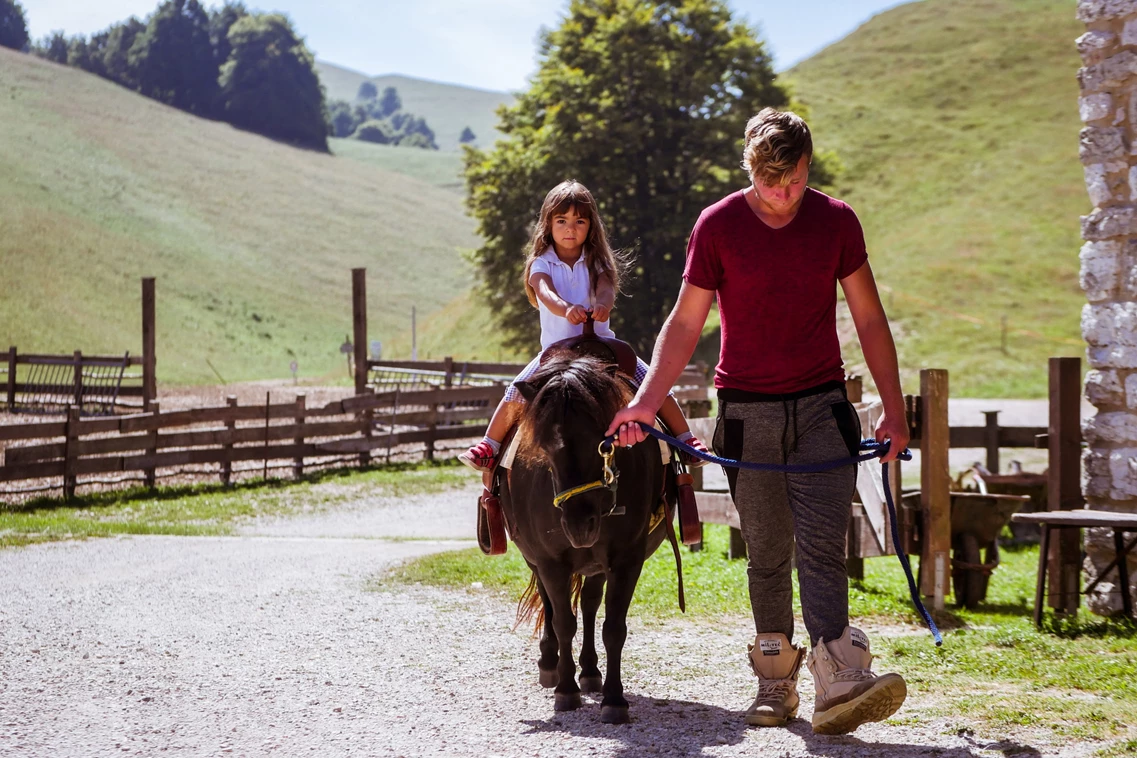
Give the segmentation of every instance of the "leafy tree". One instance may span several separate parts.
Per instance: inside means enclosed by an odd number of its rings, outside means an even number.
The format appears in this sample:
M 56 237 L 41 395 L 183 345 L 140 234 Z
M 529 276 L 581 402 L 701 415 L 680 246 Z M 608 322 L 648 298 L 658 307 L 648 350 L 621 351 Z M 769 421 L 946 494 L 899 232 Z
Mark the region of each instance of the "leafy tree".
M 236 126 L 274 138 L 316 149 L 327 151 L 327 123 L 323 88 L 314 69 L 314 59 L 285 16 L 277 14 L 251 14 L 236 21 L 230 29 L 228 39 L 232 49 L 229 60 L 221 68 L 220 83 L 225 119 Z
M 356 110 L 346 100 L 333 100 L 327 104 L 328 113 L 329 135 L 336 137 L 346 137 L 351 136 L 361 122 L 357 117 Z
M 57 30 L 44 37 L 33 47 L 33 51 L 36 55 L 60 64 L 67 64 L 69 42 L 63 31 Z
M 229 58 L 231 50 L 228 38 L 229 31 L 235 22 L 249 13 L 243 2 L 228 0 L 225 4 L 210 11 L 209 16 L 209 32 L 210 40 L 214 53 L 214 59 L 219 69 Z
M 77 35 L 69 40 L 67 60 L 67 65 L 101 76 L 105 73 L 103 65 L 102 51 L 100 42 L 105 43 L 105 39 L 88 41 L 84 35 Z
M 378 112 L 374 114 L 377 118 L 386 118 L 401 110 L 402 103 L 395 87 L 386 87 L 384 91 L 379 103 L 379 108 Z
M 22 51 L 27 51 L 29 44 L 25 14 L 21 4 L 16 0 L 0 0 L 0 46 Z
M 398 141 L 398 134 L 388 120 L 371 119 L 361 124 L 356 130 L 352 136 L 356 139 L 379 144 L 392 144 Z
M 136 88 L 138 84 L 135 72 L 130 63 L 130 51 L 139 35 L 146 30 L 147 25 L 132 15 L 127 21 L 113 25 L 108 30 L 105 44 L 102 54 L 102 75 L 123 86 Z
M 209 18 L 198 0 L 166 0 L 149 18 L 145 31 L 137 35 L 129 54 L 129 62 L 137 78 L 139 91 L 143 94 L 183 110 L 200 115 L 211 115 L 215 105 L 218 82 L 218 68 L 210 38 Z
M 375 100 L 378 96 L 378 90 L 375 84 L 370 81 L 365 81 L 360 84 L 356 98 L 359 100 Z
M 539 329 L 521 285 L 524 249 L 542 198 L 549 189 L 566 178 L 577 178 L 594 191 L 613 244 L 635 253 L 637 262 L 622 286 L 626 296 L 612 313 L 616 332 L 643 353 L 649 352 L 680 286 L 686 240 L 700 211 L 746 182 L 739 166 L 745 122 L 763 107 L 787 105 L 787 92 L 776 82 L 769 53 L 752 28 L 734 19 L 723 0 L 572 0 L 562 25 L 543 34 L 538 71 L 514 105 L 499 111 L 500 127 L 506 138 L 492 153 L 465 147 L 468 206 L 477 220 L 484 244 L 474 255 L 493 311 L 514 346 L 533 348 Z
M 463 144 L 473 143 L 476 139 L 476 135 L 469 126 L 466 126 L 460 135 L 459 142 Z

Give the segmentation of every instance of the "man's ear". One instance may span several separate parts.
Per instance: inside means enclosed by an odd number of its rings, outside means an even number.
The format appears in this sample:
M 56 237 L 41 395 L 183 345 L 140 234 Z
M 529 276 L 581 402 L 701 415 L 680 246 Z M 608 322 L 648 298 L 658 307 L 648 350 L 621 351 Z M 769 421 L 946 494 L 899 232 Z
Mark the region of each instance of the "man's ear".
M 542 387 L 527 379 L 527 381 L 515 382 L 513 386 L 517 389 L 518 392 L 526 402 L 532 402 L 539 392 Z

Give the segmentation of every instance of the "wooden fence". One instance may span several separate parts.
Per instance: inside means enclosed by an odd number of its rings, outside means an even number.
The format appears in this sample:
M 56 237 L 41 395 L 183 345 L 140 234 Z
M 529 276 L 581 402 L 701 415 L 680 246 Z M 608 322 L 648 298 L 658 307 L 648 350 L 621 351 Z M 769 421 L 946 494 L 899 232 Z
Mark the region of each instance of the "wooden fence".
M 353 454 L 366 465 L 375 451 L 413 443 L 425 444 L 428 458 L 432 456 L 436 442 L 482 435 L 485 422 L 505 390 L 500 386 L 410 392 L 393 391 L 351 397 L 319 407 L 308 407 L 304 394 L 291 403 L 240 406 L 232 396 L 227 405 L 163 412 L 156 400 L 150 412 L 106 418 L 82 419 L 73 406 L 65 420 L 0 426 L 0 443 L 6 444 L 0 482 L 62 477 L 64 495 L 71 498 L 84 475 L 142 471 L 146 482 L 152 485 L 160 468 L 216 463 L 221 481 L 228 483 L 235 461 L 289 461 L 296 476 L 301 475 L 311 460 Z

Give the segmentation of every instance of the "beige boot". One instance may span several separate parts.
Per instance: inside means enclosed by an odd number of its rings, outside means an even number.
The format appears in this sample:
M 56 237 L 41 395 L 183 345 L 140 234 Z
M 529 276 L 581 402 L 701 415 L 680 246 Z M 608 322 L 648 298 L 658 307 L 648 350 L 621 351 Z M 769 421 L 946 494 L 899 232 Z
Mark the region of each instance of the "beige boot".
M 816 700 L 812 724 L 814 732 L 825 734 L 842 734 L 850 732 L 863 723 L 884 720 L 897 711 L 906 698 L 906 685 L 902 677 L 893 673 L 874 676 L 870 669 L 872 659 L 867 636 L 859 629 L 846 627 L 841 638 L 827 643 L 823 638 L 809 653 L 807 664 L 815 680 Z
M 783 726 L 791 718 L 796 716 L 799 703 L 797 688 L 798 675 L 805 652 L 804 648 L 794 647 L 784 635 L 777 633 L 757 634 L 754 644 L 748 646 L 749 659 L 753 670 L 759 679 L 758 695 L 746 713 L 745 722 L 750 725 L 761 726 Z

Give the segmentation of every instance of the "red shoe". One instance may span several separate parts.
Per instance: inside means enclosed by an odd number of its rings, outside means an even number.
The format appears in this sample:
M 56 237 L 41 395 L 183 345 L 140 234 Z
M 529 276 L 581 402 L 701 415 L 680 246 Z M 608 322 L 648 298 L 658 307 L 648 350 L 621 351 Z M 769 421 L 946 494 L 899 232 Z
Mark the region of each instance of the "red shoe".
M 699 468 L 705 466 L 707 462 L 685 451 L 680 450 L 679 456 L 682 463 L 689 468 Z M 697 437 L 693 436 L 684 441 L 685 444 L 703 453 L 710 454 L 710 452 L 702 442 Z
M 465 452 L 457 456 L 460 461 L 474 470 L 481 472 L 491 472 L 496 464 L 496 454 L 491 446 L 484 439 Z

